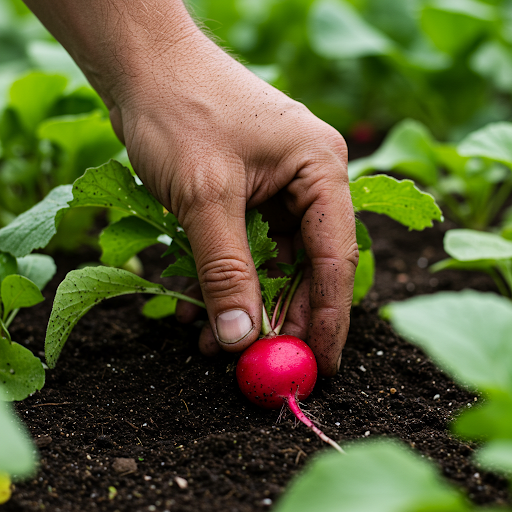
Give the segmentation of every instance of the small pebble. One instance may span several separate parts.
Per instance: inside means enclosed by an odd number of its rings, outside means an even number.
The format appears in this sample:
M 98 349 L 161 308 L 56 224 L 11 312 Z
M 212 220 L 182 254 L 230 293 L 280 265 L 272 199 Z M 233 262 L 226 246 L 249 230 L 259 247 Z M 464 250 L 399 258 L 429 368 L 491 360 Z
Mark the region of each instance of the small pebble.
M 397 392 L 396 388 L 392 387 L 391 389 L 390 387 L 390 392 L 391 394 L 395 394 Z
M 435 394 L 437 395 L 434 395 L 433 399 L 435 400 L 439 400 L 440 398 L 440 394 Z
M 137 471 L 137 465 L 136 461 L 132 458 L 115 458 L 112 464 L 112 468 L 115 472 L 120 473 L 131 473 Z
M 45 435 L 41 435 L 43 436 L 40 436 L 35 439 L 35 443 L 38 448 L 44 448 L 48 446 L 52 443 L 53 440 L 51 436 Z
M 420 257 L 417 261 L 417 264 L 419 268 L 426 268 L 428 265 L 428 259 L 424 257 Z
M 183 490 L 188 488 L 188 481 L 182 477 L 176 476 L 174 479 L 179 488 Z

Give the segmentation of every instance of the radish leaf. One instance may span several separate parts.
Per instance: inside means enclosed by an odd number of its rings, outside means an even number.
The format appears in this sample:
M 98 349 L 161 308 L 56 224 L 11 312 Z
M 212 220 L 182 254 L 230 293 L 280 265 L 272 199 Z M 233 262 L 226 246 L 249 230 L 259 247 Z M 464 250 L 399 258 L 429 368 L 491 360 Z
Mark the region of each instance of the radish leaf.
M 115 268 L 99 266 L 100 267 L 88 267 L 70 272 L 58 287 L 47 329 L 45 344 L 45 352 L 48 366 L 53 368 L 62 349 L 73 328 L 82 316 L 89 311 L 92 307 L 105 299 L 132 293 L 146 293 L 158 295 L 166 295 L 177 298 L 185 298 L 182 294 L 168 290 L 161 285 L 149 282 L 127 271 Z M 204 307 L 204 303 L 187 298 L 188 301 Z
M 400 181 L 385 175 L 363 177 L 350 184 L 350 188 L 355 212 L 365 210 L 385 214 L 411 229 L 422 230 L 433 225 L 433 220 L 443 221 L 441 212 L 432 196 L 417 189 L 412 181 L 408 180 Z
M 393 326 L 399 333 L 427 351 L 430 356 L 458 382 L 488 393 L 499 392 L 512 393 L 512 346 L 510 342 L 512 329 L 512 305 L 509 300 L 491 293 L 483 293 L 467 290 L 462 292 L 443 292 L 433 295 L 416 297 L 400 303 L 394 303 L 384 307 L 382 311 L 383 315 L 390 319 Z
M 142 310 L 143 315 L 149 318 L 158 319 L 175 314 L 175 308 L 176 310 L 177 298 L 166 295 L 157 295 L 159 296 L 152 297 L 144 306 Z
M 134 216 L 128 216 L 120 219 L 117 223 L 111 224 L 103 230 L 100 236 L 100 244 L 103 250 L 101 260 L 104 264 L 118 267 L 122 265 L 132 257 L 147 247 L 158 243 L 158 237 L 162 235 L 162 231 L 154 226 L 147 223 L 146 221 Z
M 33 473 L 36 467 L 37 452 L 29 434 L 26 428 L 18 418 L 14 411 L 12 406 L 6 400 L 5 393 L 0 386 L 0 431 L 2 434 L 0 437 L 0 472 L 4 472 L 11 475 L 16 475 L 20 477 L 28 477 Z
M 162 272 L 161 277 L 165 277 L 178 276 L 188 277 L 198 279 L 197 269 L 193 257 L 189 255 L 184 255 L 178 257 L 175 263 L 170 264 L 166 269 Z
M 45 380 L 45 373 L 40 359 L 33 355 L 31 351 L 19 344 L 0 337 L 0 385 L 4 393 L 3 399 L 8 401 L 17 400 L 22 400 L 31 394 L 43 387 Z
M 462 156 L 483 157 L 503 163 L 512 168 L 512 123 L 499 122 L 490 124 L 481 129 L 471 133 L 458 146 L 458 151 Z
M 509 477 L 512 473 L 512 441 L 510 440 L 494 440 L 488 443 L 477 451 L 475 459 L 489 471 L 505 473 Z
M 48 282 L 52 279 L 56 272 L 56 265 L 52 257 L 43 254 L 39 254 L 30 254 L 24 257 L 17 259 L 18 271 L 17 273 L 25 277 L 31 281 L 41 290 L 45 287 Z
M 438 179 L 437 165 L 435 152 L 435 143 L 428 129 L 422 124 L 408 118 L 394 127 L 389 133 L 381 147 L 370 156 L 354 160 L 349 163 L 349 175 L 352 180 L 374 171 L 394 171 L 427 185 L 434 185 Z
M 256 269 L 257 269 L 268 260 L 276 257 L 278 252 L 276 248 L 276 243 L 267 236 L 269 227 L 267 222 L 262 222 L 262 215 L 255 210 L 250 210 L 246 215 L 246 224 L 248 241 L 251 253 Z
M 447 232 L 444 238 L 444 248 L 447 253 L 455 259 L 460 261 L 491 260 L 508 259 L 512 258 L 512 241 L 507 240 L 496 234 L 467 229 L 454 229 Z
M 1 297 L 3 308 L 3 321 L 6 322 L 8 316 L 11 311 L 24 307 L 30 307 L 43 301 L 44 299 L 38 287 L 31 281 L 25 277 L 15 274 L 7 276 L 2 282 L 1 287 Z
M 433 464 L 400 444 L 388 440 L 375 442 L 363 442 L 347 448 L 345 456 L 335 453 L 328 453 L 314 459 L 305 472 L 296 479 L 275 507 L 275 512 L 308 512 L 315 510 L 326 512 L 342 511 L 349 512 L 374 511 L 383 512 L 409 511 L 464 512 L 471 510 L 456 488 L 444 482 Z
M 64 212 L 68 207 L 68 203 L 72 198 L 72 185 L 63 185 L 55 188 L 40 202 L 27 211 L 21 214 L 9 224 L 0 230 L 0 250 L 11 254 L 17 257 L 25 256 L 35 249 L 45 247 L 49 242 L 57 230 L 58 225 Z
M 375 263 L 373 253 L 370 248 L 369 250 L 360 250 L 359 255 L 359 262 L 356 270 L 354 282 L 353 296 L 352 303 L 356 306 L 364 298 L 373 285 L 375 270 Z

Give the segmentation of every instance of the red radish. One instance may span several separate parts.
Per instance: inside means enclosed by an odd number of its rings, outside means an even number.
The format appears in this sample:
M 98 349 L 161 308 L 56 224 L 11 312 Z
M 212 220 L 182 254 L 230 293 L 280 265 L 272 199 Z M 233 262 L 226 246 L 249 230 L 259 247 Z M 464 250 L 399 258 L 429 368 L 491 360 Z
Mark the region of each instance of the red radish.
M 313 353 L 307 344 L 298 338 L 286 334 L 269 338 L 260 339 L 244 351 L 237 365 L 236 373 L 239 386 L 246 397 L 252 402 L 265 408 L 274 409 L 281 407 L 289 395 L 296 396 L 299 400 L 307 398 L 313 390 L 317 376 L 317 365 Z
M 236 373 L 238 384 L 244 395 L 252 402 L 265 408 L 275 409 L 280 407 L 286 402 L 291 410 L 298 419 L 311 429 L 324 441 L 330 444 L 339 451 L 344 452 L 337 443 L 325 435 L 302 411 L 296 400 L 307 398 L 313 390 L 317 376 L 317 365 L 313 352 L 305 342 L 293 336 L 287 335 L 276 335 L 273 331 L 265 337 L 257 341 L 243 352 L 237 364 Z

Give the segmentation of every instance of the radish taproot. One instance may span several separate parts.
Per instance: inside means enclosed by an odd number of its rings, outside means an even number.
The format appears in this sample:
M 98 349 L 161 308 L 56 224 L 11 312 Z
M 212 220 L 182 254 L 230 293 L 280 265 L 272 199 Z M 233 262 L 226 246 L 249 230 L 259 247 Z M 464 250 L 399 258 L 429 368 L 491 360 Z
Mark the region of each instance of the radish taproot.
M 325 442 L 329 444 L 342 453 L 342 449 L 338 444 L 323 433 L 303 412 L 300 408 L 297 400 L 307 398 L 313 390 L 317 377 L 317 364 L 313 352 L 305 342 L 296 337 L 288 335 L 278 335 L 273 330 L 268 335 L 258 340 L 243 352 L 237 364 L 236 375 L 238 384 L 243 394 L 252 402 L 262 407 L 272 409 L 280 408 L 286 402 L 295 416 L 318 435 Z

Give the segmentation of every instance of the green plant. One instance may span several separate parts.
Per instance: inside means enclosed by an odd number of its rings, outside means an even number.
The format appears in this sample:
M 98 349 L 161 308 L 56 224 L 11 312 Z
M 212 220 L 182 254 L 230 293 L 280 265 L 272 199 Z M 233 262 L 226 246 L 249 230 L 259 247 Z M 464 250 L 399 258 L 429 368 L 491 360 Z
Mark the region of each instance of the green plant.
M 9 500 L 11 493 L 11 479 L 16 480 L 23 478 L 29 478 L 35 471 L 38 458 L 36 449 L 26 429 L 16 416 L 11 406 L 7 401 L 1 386 L 0 387 L 0 430 L 2 434 L 0 437 L 0 505 Z
M 493 278 L 501 294 L 512 299 L 512 241 L 508 240 L 499 234 L 463 229 L 455 229 L 447 232 L 444 238 L 444 249 L 451 258 L 443 260 L 431 266 L 430 271 L 436 272 L 446 269 L 468 270 L 485 272 Z
M 53 276 L 56 269 L 54 261 L 50 256 L 39 254 L 30 254 L 24 257 L 16 258 L 7 252 L 0 252 L 0 385 L 3 389 L 3 400 L 22 400 L 32 393 L 42 388 L 45 380 L 45 372 L 40 359 L 33 355 L 31 351 L 12 340 L 8 329 L 20 309 L 33 306 L 44 300 L 41 291 Z
M 509 148 L 512 143 L 512 123 L 493 123 L 470 134 L 457 144 L 440 143 L 434 140 L 427 128 L 417 121 L 405 120 L 394 127 L 378 150 L 368 157 L 355 160 L 349 164 L 349 172 L 352 179 L 375 171 L 392 172 L 409 177 L 426 187 L 446 210 L 448 215 L 462 226 L 475 229 L 486 229 L 494 220 L 512 191 L 512 153 Z
M 453 424 L 454 432 L 464 438 L 484 442 L 475 455 L 475 462 L 485 469 L 500 473 L 512 480 L 512 434 L 510 428 L 512 417 L 512 346 L 510 342 L 512 329 L 512 306 L 508 300 L 493 294 L 465 291 L 461 292 L 443 292 L 433 295 L 416 297 L 401 303 L 393 303 L 383 308 L 383 314 L 398 332 L 425 351 L 435 362 L 460 384 L 483 394 L 483 404 L 461 411 Z M 320 510 L 327 512 L 344 511 L 370 510 L 376 512 L 416 511 L 477 512 L 492 509 L 475 507 L 461 493 L 456 487 L 443 480 L 433 464 L 396 441 L 383 440 L 355 442 L 345 446 L 346 456 L 332 453 L 320 455 L 290 487 L 276 507 L 277 512 Z M 504 512 L 511 508 L 498 508 Z

